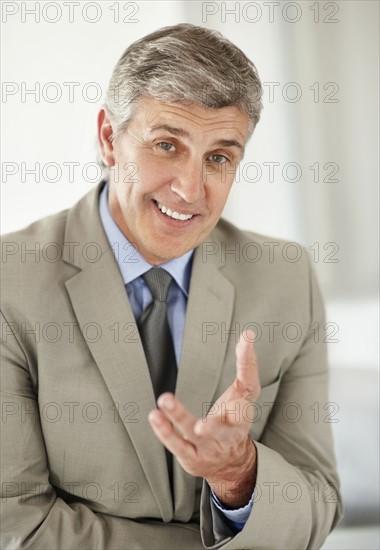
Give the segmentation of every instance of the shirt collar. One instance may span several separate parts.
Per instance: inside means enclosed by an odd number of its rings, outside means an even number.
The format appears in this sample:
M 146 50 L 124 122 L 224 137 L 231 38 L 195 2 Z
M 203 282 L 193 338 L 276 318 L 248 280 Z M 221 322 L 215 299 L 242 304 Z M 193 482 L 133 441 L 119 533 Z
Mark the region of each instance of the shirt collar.
M 154 266 L 149 263 L 130 242 L 118 227 L 110 212 L 108 204 L 108 191 L 109 185 L 107 181 L 100 194 L 99 203 L 99 209 L 100 215 L 106 235 L 114 253 L 120 271 L 125 285 L 139 277 Z M 194 250 L 191 250 L 182 256 L 171 260 L 159 266 L 169 272 L 183 292 L 188 298 L 192 260 Z

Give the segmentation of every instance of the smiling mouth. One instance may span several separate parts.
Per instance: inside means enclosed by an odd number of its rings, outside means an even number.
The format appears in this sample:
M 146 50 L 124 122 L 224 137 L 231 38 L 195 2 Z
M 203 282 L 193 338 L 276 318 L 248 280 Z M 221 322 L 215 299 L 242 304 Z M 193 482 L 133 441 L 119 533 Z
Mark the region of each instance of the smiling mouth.
M 172 219 L 183 221 L 185 221 L 190 220 L 193 216 L 192 214 L 188 214 L 180 213 L 176 211 L 172 211 L 172 210 L 161 203 L 155 200 L 154 201 L 154 202 L 160 211 L 167 216 Z

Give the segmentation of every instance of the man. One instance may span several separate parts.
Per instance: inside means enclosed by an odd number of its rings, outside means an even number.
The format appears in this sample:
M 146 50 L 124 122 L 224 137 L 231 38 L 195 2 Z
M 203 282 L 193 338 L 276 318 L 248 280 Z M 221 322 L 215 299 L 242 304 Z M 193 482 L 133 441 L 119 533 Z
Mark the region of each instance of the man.
M 51 216 L 4 238 L 2 267 L 4 284 L 2 310 L 3 362 L 3 546 L 11 548 L 185 549 L 208 548 L 318 548 L 342 515 L 330 427 L 314 415 L 327 404 L 327 373 L 325 347 L 317 333 L 323 326 L 323 306 L 305 251 L 296 259 L 274 253 L 274 241 L 256 234 L 243 232 L 220 218 L 247 141 L 260 117 L 261 88 L 256 69 L 240 50 L 216 32 L 189 24 L 161 29 L 131 45 L 117 63 L 98 122 L 100 151 L 106 171 L 105 179 L 70 210 Z M 272 328 L 265 338 L 263 328 Z

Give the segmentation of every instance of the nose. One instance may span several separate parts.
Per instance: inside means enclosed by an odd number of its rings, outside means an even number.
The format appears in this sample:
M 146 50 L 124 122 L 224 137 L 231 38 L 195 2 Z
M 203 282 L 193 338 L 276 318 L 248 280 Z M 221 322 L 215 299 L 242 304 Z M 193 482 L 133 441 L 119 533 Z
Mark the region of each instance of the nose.
M 203 171 L 203 163 L 194 161 L 194 159 L 192 159 L 177 165 L 175 175 L 171 184 L 172 191 L 179 195 L 184 202 L 191 203 L 196 203 L 205 197 L 205 179 Z

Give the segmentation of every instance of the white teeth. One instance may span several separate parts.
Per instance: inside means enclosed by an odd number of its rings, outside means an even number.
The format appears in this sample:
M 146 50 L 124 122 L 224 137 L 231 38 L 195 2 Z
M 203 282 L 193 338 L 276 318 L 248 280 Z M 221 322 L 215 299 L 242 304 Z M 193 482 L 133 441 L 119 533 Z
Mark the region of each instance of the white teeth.
M 165 206 L 158 202 L 156 202 L 157 205 L 161 212 L 174 219 L 177 219 L 183 221 L 190 219 L 194 216 L 191 215 L 181 214 L 175 211 L 171 212 L 170 208 L 166 208 Z

